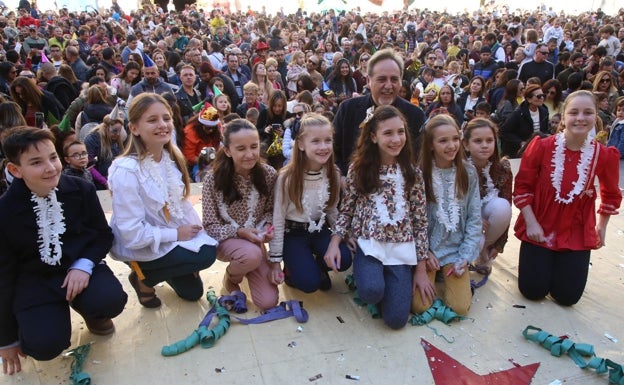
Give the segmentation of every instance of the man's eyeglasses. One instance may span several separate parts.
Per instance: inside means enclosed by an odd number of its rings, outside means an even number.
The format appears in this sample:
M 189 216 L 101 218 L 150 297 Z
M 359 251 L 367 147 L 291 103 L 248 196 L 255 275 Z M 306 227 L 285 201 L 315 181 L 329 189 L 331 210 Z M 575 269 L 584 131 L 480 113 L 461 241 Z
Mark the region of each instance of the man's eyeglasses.
M 434 56 L 430 56 L 432 57 L 427 57 L 427 60 L 434 60 L 438 57 Z
M 544 55 L 548 55 L 549 53 L 549 51 L 536 51 Z
M 89 157 L 88 156 L 88 152 L 84 151 L 86 152 L 75 153 L 71 155 L 68 156 L 71 158 L 77 160 L 85 158 Z
M 437 70 L 442 69 L 443 69 L 443 66 L 433 66 L 433 68 Z

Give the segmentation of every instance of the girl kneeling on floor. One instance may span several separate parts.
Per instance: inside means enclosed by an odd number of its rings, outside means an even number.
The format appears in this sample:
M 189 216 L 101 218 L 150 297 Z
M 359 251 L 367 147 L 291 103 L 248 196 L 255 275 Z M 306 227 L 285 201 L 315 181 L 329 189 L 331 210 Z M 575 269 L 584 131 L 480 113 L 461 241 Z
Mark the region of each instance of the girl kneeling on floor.
M 475 260 L 479 253 L 482 234 L 481 201 L 479 193 L 477 172 L 466 160 L 461 146 L 460 131 L 454 119 L 447 115 L 438 115 L 427 123 L 423 132 L 420 162 L 426 188 L 429 246 L 427 262 L 417 265 L 415 277 L 418 289 L 413 298 L 412 311 L 417 314 L 424 312 L 431 306 L 436 296 L 434 285 L 436 272 L 441 270 L 445 285 L 444 302 L 461 316 L 467 314 L 471 304 L 471 291 L 468 264 Z
M 335 223 L 338 213 L 337 207 L 340 190 L 340 172 L 334 163 L 333 150 L 333 129 L 328 119 L 319 114 L 308 113 L 301 119 L 299 131 L 293 147 L 294 152 L 291 162 L 281 170 L 276 183 L 273 216 L 275 235 L 270 244 L 270 260 L 274 270 L 279 269 L 283 257 L 287 274 L 286 283 L 308 293 L 318 290 L 328 290 L 332 287 L 328 271 L 346 271 L 351 265 L 351 253 L 346 244 L 340 243 L 340 260 L 338 265 L 327 265 L 323 257 L 329 244 L 331 236 L 331 228 Z
M 469 156 L 468 160 L 474 165 L 478 173 L 481 202 L 481 211 L 483 223 L 483 233 L 484 241 L 479 256 L 474 264 L 476 271 L 482 274 L 491 274 L 493 260 L 502 252 L 508 238 L 508 231 L 512 214 L 511 206 L 513 177 L 509 160 L 505 158 L 500 159 L 497 143 L 498 139 L 498 129 L 489 119 L 478 118 L 470 121 L 463 130 L 463 145 Z
M 271 269 L 264 244 L 272 239 L 273 190 L 277 174 L 274 168 L 260 161 L 260 141 L 257 129 L 246 119 L 235 119 L 226 125 L 223 136 L 223 144 L 217 153 L 210 172 L 206 176 L 203 183 L 202 200 L 204 227 L 210 236 L 218 240 L 217 259 L 229 263 L 224 275 L 222 292 L 227 293 L 239 290 L 243 278 L 247 277 L 253 303 L 263 311 L 276 306 L 278 301 L 278 285 L 284 280 L 280 269 Z
M 133 99 L 129 108 L 129 125 L 131 139 L 124 153 L 114 161 L 109 171 L 109 185 L 112 195 L 112 216 L 110 224 L 115 235 L 111 254 L 115 259 L 137 262 L 129 279 L 138 296 L 139 301 L 144 307 L 157 308 L 162 304 L 155 292 L 154 285 L 166 281 L 181 298 L 192 301 L 200 299 L 204 295 L 203 284 L 198 272 L 214 264 L 216 254 L 216 242 L 203 231 L 200 218 L 188 199 L 190 192 L 190 181 L 183 155 L 172 142 L 173 120 L 171 110 L 166 100 L 158 94 L 144 93 Z
M 368 116 L 362 124 L 357 144 L 347 176 L 345 194 L 331 241 L 324 258 L 328 266 L 342 266 L 342 255 L 339 246 L 345 236 L 357 243 L 353 270 L 359 296 L 366 303 L 379 305 L 384 323 L 394 329 L 402 328 L 407 322 L 413 290 L 413 266 L 426 257 L 428 245 L 427 236 L 427 222 L 423 180 L 420 171 L 412 161 L 410 137 L 405 118 L 394 106 L 380 106 L 373 113 L 367 112 Z

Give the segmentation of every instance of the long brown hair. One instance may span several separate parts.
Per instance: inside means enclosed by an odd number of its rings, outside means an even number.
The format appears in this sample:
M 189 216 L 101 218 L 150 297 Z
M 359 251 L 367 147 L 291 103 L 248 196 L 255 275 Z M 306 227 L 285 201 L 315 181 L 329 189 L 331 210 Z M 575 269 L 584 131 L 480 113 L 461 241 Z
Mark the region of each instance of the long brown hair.
M 10 89 L 11 96 L 13 100 L 22 106 L 26 107 L 30 103 L 35 110 L 40 110 L 41 106 L 41 100 L 43 93 L 36 85 L 33 79 L 28 78 L 20 76 L 17 76 L 11 84 Z M 17 94 L 16 89 L 18 87 L 22 88 L 21 96 Z
M 307 128 L 317 126 L 330 126 L 333 135 L 333 129 L 329 120 L 322 115 L 315 113 L 306 113 L 301 120 L 300 127 L 293 146 L 293 153 L 291 161 L 279 172 L 283 175 L 282 195 L 289 197 L 290 201 L 293 202 L 298 211 L 302 212 L 304 210 L 302 201 L 304 186 L 304 176 L 306 164 L 308 159 L 304 151 L 299 150 L 298 144 L 302 143 L 307 133 Z M 330 195 L 327 203 L 327 207 L 331 207 L 336 204 L 339 196 L 340 187 L 339 180 L 339 172 L 334 163 L 333 150 L 329 159 L 323 168 L 330 185 Z
M 426 198 L 428 202 L 436 203 L 435 197 L 432 184 L 432 174 L 434 158 L 433 149 L 433 144 L 435 137 L 435 129 L 444 125 L 451 125 L 460 133 L 459 128 L 454 118 L 449 115 L 440 114 L 434 117 L 426 124 L 422 134 L 422 141 L 420 159 L 420 166 L 425 184 Z M 458 152 L 453 161 L 456 168 L 455 189 L 455 194 L 457 198 L 462 199 L 468 191 L 469 183 L 468 173 L 464 165 L 465 155 L 461 143 L 458 150 Z
M 237 189 L 234 183 L 235 167 L 232 158 L 227 156 L 225 152 L 225 148 L 229 148 L 231 141 L 231 135 L 242 130 L 252 130 L 257 134 L 257 129 L 248 120 L 242 119 L 236 119 L 226 124 L 223 135 L 223 145 L 218 151 L 212 165 L 214 176 L 215 189 L 222 192 L 226 204 L 230 204 L 242 198 L 241 194 Z M 261 195 L 269 196 L 269 187 L 266 181 L 266 174 L 264 168 L 261 163 L 261 157 L 252 169 L 250 173 L 252 183 Z
M 167 101 L 160 95 L 152 93 L 142 93 L 133 99 L 128 110 L 128 119 L 131 125 L 137 124 L 147 109 L 153 105 L 158 103 L 162 104 L 169 114 L 172 115 L 171 109 Z M 163 149 L 167 152 L 182 174 L 182 179 L 185 186 L 184 194 L 185 198 L 189 196 L 190 192 L 190 177 L 187 168 L 185 159 L 181 152 L 171 141 L 165 144 Z M 141 137 L 136 135 L 130 135 L 130 139 L 122 156 L 135 155 L 140 161 L 148 156 L 148 151 Z
M 377 130 L 380 124 L 387 120 L 398 117 L 403 121 L 405 129 L 406 141 L 402 149 L 397 157 L 397 161 L 401 168 L 402 173 L 406 183 L 406 192 L 412 187 L 416 180 L 416 171 L 414 170 L 411 138 L 407 123 L 404 116 L 399 110 L 392 106 L 383 106 L 376 108 L 371 118 L 360 125 L 360 131 L 355 150 L 352 156 L 352 165 L 355 176 L 355 183 L 356 191 L 361 194 L 367 194 L 375 192 L 381 187 L 381 183 L 378 171 L 381 165 L 381 159 L 378 146 L 372 142 L 372 136 Z

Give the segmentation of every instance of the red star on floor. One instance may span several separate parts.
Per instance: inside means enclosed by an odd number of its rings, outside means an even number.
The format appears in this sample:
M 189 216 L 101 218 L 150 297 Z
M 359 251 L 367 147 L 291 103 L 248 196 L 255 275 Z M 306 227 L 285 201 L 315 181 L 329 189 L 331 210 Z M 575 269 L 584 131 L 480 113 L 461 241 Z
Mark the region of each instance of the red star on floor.
M 513 368 L 498 372 L 491 373 L 484 375 L 480 375 L 467 368 L 463 365 L 422 338 L 421 343 L 425 352 L 436 385 L 489 385 L 493 384 L 500 385 L 529 385 L 531 382 L 540 364 L 536 363 L 524 366 L 516 364 Z

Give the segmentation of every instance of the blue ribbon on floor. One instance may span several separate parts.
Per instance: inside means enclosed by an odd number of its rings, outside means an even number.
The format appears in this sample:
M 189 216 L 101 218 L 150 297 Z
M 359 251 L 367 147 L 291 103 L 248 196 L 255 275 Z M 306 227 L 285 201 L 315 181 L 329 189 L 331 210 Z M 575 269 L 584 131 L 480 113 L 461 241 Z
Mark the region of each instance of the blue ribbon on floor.
M 309 317 L 301 302 L 294 300 L 281 302 L 278 306 L 267 310 L 257 317 L 249 319 L 229 315 L 229 309 L 239 314 L 247 312 L 246 301 L 246 297 L 244 293 L 239 291 L 217 298 L 213 290 L 207 292 L 207 300 L 212 306 L 200 323 L 198 327 L 190 336 L 171 345 L 164 346 L 161 351 L 162 356 L 174 356 L 186 352 L 198 344 L 205 348 L 210 348 L 214 346 L 218 339 L 224 336 L 229 328 L 232 317 L 241 323 L 246 325 L 263 323 L 275 320 L 287 318 L 293 316 L 299 323 L 306 323 Z M 217 325 L 210 328 L 214 316 L 218 316 L 219 320 Z

